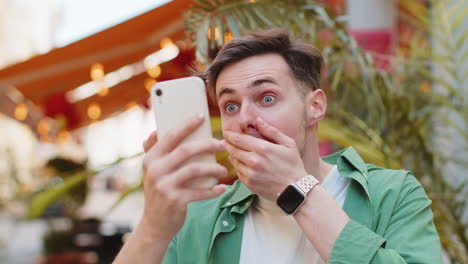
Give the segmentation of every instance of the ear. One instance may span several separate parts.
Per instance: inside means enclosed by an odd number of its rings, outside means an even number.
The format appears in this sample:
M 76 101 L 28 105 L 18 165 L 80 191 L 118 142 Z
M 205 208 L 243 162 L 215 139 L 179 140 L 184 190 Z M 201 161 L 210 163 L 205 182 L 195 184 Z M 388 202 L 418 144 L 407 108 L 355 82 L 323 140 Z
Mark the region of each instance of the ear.
M 318 89 L 314 91 L 309 91 L 306 95 L 306 118 L 307 126 L 314 126 L 325 117 L 326 112 L 327 108 L 327 98 L 325 93 L 322 89 Z

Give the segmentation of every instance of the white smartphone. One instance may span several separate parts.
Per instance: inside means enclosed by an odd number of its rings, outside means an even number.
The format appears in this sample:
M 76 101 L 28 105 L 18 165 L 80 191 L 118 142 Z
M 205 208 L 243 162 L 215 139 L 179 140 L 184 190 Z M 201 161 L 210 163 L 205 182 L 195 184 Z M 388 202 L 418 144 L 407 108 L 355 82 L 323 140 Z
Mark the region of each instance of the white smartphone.
M 176 127 L 180 127 L 184 122 L 198 113 L 202 113 L 205 117 L 203 124 L 183 141 L 181 144 L 186 142 L 205 139 L 212 138 L 212 133 L 205 87 L 203 80 L 198 77 L 186 77 L 157 83 L 152 87 L 151 94 L 151 102 L 156 121 L 156 130 L 161 138 L 169 130 Z M 196 178 L 187 184 L 192 188 L 208 188 L 213 186 L 218 182 L 215 177 Z M 212 162 L 216 163 L 216 159 L 215 154 L 202 154 L 191 159 L 187 162 L 197 161 L 202 162 Z

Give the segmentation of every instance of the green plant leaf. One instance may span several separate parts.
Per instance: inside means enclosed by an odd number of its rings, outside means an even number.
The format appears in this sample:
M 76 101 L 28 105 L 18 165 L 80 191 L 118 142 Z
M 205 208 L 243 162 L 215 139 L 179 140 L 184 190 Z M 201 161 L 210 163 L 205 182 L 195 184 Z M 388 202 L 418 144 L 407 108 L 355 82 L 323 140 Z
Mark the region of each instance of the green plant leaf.
M 129 196 L 134 193 L 138 191 L 142 191 L 143 187 L 143 183 L 141 180 L 140 183 L 136 185 L 129 188 L 123 192 L 122 192 L 118 198 L 113 204 L 104 214 L 104 216 L 107 216 L 108 215 L 117 207 Z
M 233 35 L 235 37 L 239 37 L 241 35 L 238 27 L 237 23 L 232 16 L 233 15 L 228 14 L 227 16 L 226 14 L 226 18 L 228 25 L 228 27 L 230 31 Z
M 46 209 L 55 202 L 66 194 L 70 192 L 71 190 L 85 181 L 91 176 L 92 176 L 97 172 L 88 170 L 80 172 L 68 177 L 61 183 L 34 196 L 31 202 L 26 218 L 29 219 L 33 219 L 41 216 Z
M 463 5 L 467 5 L 464 1 L 460 0 L 458 0 L 453 7 L 449 8 L 448 15 L 451 19 L 450 19 L 452 31 L 453 32 L 457 31 L 465 21 L 468 16 L 468 9 L 467 7 L 463 8 Z
M 207 64 L 208 62 L 208 47 L 209 49 L 208 42 L 207 33 L 209 26 L 209 20 L 205 20 L 201 25 L 201 29 L 197 33 L 196 43 L 197 49 L 197 57 L 202 63 Z
M 468 40 L 468 31 L 466 31 L 456 40 L 455 45 L 455 49 L 458 50 L 463 50 L 464 45 L 466 45 L 466 43 Z M 468 22 L 468 19 L 467 20 Z
M 213 6 L 213 4 L 208 1 L 204 0 L 194 0 L 194 1 L 198 6 L 203 8 L 208 11 L 208 10 L 212 10 L 215 6 Z

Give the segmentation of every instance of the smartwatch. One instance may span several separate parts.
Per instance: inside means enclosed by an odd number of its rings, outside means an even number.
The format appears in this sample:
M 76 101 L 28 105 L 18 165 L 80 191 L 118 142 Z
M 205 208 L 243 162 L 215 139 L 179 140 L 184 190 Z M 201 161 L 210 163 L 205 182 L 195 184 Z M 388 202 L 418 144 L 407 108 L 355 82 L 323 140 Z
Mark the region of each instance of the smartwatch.
M 307 175 L 295 183 L 288 185 L 282 192 L 278 194 L 278 197 L 276 201 L 277 205 L 288 215 L 293 215 L 301 206 L 304 202 L 307 194 L 320 182 L 311 175 Z

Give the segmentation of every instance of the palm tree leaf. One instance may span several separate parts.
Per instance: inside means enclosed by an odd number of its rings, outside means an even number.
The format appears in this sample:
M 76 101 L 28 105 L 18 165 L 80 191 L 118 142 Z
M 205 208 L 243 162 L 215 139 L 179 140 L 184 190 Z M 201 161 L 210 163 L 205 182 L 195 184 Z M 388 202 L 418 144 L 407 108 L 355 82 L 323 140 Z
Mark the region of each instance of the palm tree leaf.
M 121 193 L 117 199 L 108 210 L 104 213 L 104 217 L 108 215 L 117 207 L 129 196 L 134 193 L 138 191 L 141 191 L 143 187 L 143 181 L 140 181 L 140 183 L 127 189 L 123 192 Z
M 467 41 L 468 41 L 468 31 L 466 31 L 456 40 L 455 45 L 455 50 L 463 50 L 464 46 L 465 46 Z
M 342 73 L 344 66 L 344 64 L 342 63 L 336 65 L 336 73 L 334 75 L 333 80 L 331 85 L 331 89 L 334 90 L 336 90 L 338 85 L 339 85 L 341 79 Z
M 390 162 L 386 162 L 387 159 L 380 150 L 371 144 L 369 144 L 369 141 L 357 135 L 346 127 L 330 120 L 325 120 L 320 123 L 318 133 L 319 139 L 332 141 L 342 147 L 353 146 L 363 158 L 365 160 L 369 162 L 378 166 L 387 166 L 390 164 L 390 168 L 402 168 L 398 161 L 392 159 Z
M 458 30 L 465 21 L 468 16 L 468 5 L 466 5 L 466 2 L 462 1 L 455 1 L 455 4 L 451 7 L 449 9 L 447 13 L 447 15 L 450 19 L 450 25 L 452 29 L 452 33 Z
M 211 10 L 216 7 L 210 2 L 205 0 L 194 0 L 194 1 L 197 5 L 199 7 L 203 8 L 208 11 L 209 10 Z
M 200 29 L 201 30 L 197 31 L 196 43 L 197 47 L 196 53 L 197 59 L 199 59 L 202 63 L 207 64 L 208 62 L 208 47 L 209 49 L 208 40 L 206 34 L 207 30 L 208 32 L 209 24 L 210 20 L 206 20 L 200 25 Z
M 408 11 L 426 26 L 431 24 L 431 22 L 428 18 L 428 10 L 424 2 L 422 3 L 419 1 L 399 1 L 398 3 L 400 7 L 407 10 Z
M 228 27 L 230 31 L 233 35 L 234 37 L 238 37 L 241 36 L 237 23 L 234 19 L 232 15 L 227 13 L 226 18 L 228 26 Z
M 69 177 L 59 184 L 34 196 L 31 202 L 26 218 L 29 219 L 34 219 L 41 216 L 47 208 L 59 199 L 84 182 L 90 177 L 97 173 L 94 171 L 88 170 L 79 172 Z

